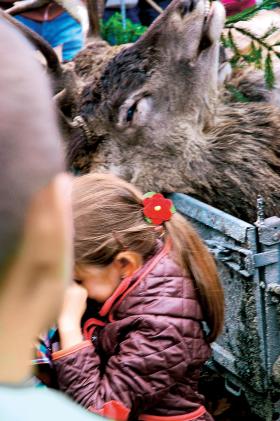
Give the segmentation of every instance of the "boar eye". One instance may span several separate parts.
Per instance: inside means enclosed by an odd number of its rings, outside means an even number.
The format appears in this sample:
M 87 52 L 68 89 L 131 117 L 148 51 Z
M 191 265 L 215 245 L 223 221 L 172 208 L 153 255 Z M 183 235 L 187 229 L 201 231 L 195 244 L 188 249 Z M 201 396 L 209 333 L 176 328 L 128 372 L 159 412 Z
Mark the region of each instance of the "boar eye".
M 129 108 L 127 112 L 126 119 L 127 122 L 131 122 L 133 119 L 133 117 L 137 107 L 137 103 L 134 104 Z

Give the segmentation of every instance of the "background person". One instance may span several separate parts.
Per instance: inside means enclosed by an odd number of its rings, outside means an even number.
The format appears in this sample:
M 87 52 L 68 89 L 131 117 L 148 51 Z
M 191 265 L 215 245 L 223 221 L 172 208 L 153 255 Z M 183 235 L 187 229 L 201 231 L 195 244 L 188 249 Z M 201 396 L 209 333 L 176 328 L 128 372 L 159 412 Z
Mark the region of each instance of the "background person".
M 39 8 L 28 11 L 14 17 L 44 38 L 56 51 L 62 61 L 71 61 L 85 45 L 85 35 L 83 32 L 81 24 L 77 21 L 66 11 L 54 1 L 50 1 L 49 3 Z M 0 7 L 4 9 L 10 8 L 13 4 L 15 0 L 0 0 Z

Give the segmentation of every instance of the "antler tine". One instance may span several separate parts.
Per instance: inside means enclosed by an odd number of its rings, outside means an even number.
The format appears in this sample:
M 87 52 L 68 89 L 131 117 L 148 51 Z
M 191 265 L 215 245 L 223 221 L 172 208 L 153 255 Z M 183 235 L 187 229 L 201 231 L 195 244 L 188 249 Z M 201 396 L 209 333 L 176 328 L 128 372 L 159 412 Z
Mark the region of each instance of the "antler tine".
M 103 15 L 103 10 L 99 11 L 98 9 L 97 0 L 87 0 L 87 7 L 89 18 L 90 25 L 90 29 L 94 38 L 100 39 L 101 38 L 100 33 L 99 12 Z M 100 7 L 103 9 L 104 7 L 104 0 L 99 0 L 100 1 Z
M 58 78 L 62 76 L 62 68 L 57 55 L 52 47 L 42 38 L 35 32 L 30 29 L 26 26 L 9 15 L 5 11 L 0 10 L 0 16 L 21 31 L 26 38 L 42 53 L 46 60 L 48 68 L 53 75 Z

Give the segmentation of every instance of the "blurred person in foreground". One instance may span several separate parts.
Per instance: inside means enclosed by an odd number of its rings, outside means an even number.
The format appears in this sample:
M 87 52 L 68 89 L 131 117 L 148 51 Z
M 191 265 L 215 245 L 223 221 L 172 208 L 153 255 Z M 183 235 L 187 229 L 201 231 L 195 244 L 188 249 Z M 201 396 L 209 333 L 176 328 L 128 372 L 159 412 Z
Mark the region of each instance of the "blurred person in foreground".
M 27 43 L 10 25 L 0 21 L 0 54 L 1 58 L 0 77 L 1 99 L 0 106 L 0 248 L 0 421 L 25 421 L 58 419 L 67 421 L 94 420 L 99 418 L 84 411 L 58 392 L 45 389 L 38 389 L 27 385 L 32 373 L 30 362 L 33 356 L 33 344 L 38 334 L 48 328 L 57 317 L 65 289 L 71 276 L 72 262 L 72 221 L 70 200 L 71 192 L 71 178 L 64 173 L 64 162 L 60 139 L 53 112 L 49 87 L 46 78 Z

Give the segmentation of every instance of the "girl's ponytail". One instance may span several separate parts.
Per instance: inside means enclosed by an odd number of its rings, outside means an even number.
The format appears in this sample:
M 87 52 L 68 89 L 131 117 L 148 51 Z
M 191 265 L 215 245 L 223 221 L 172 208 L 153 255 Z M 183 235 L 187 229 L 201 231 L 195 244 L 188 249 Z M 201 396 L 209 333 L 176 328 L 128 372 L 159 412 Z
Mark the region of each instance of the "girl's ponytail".
M 179 214 L 175 212 L 169 220 L 164 223 L 167 233 L 171 239 L 173 248 L 175 252 L 175 256 L 181 266 L 193 279 L 204 316 L 210 331 L 208 337 L 209 342 L 214 341 L 222 329 L 224 317 L 224 299 L 223 290 L 218 277 L 215 261 L 206 247 L 192 226 Z

